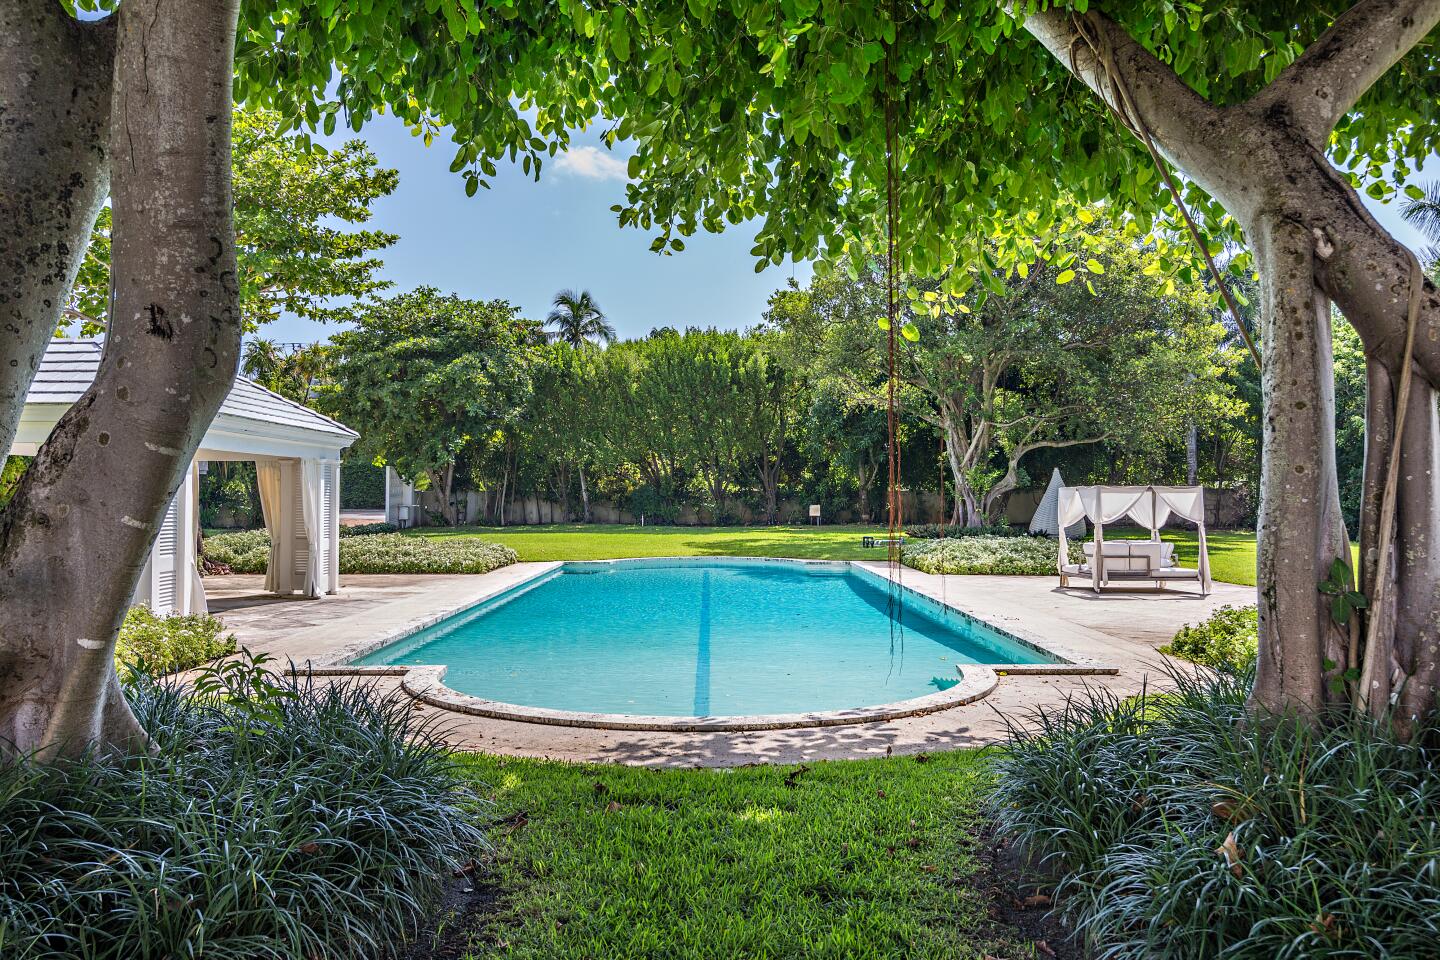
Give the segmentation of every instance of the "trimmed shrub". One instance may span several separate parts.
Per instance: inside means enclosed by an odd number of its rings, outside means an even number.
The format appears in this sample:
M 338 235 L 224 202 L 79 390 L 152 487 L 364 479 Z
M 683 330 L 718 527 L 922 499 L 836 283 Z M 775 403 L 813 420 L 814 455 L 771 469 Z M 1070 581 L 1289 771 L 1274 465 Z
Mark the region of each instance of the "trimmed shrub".
M 1236 668 L 1251 664 L 1258 656 L 1258 612 L 1256 607 L 1233 607 L 1226 604 L 1207 619 L 1193 626 L 1187 624 L 1178 631 L 1171 643 L 1160 648 L 1160 652 L 1206 666 Z
M 426 574 L 483 573 L 515 563 L 518 558 L 514 550 L 508 547 L 470 537 L 453 537 L 435 538 L 397 534 L 346 537 L 340 541 L 340 572 L 354 574 L 413 573 Z
M 152 673 L 161 674 L 184 670 L 236 651 L 235 636 L 225 633 L 224 625 L 218 618 L 204 614 L 159 616 L 143 603 L 129 610 L 119 632 L 114 658 L 123 674 L 139 664 Z
M 236 573 L 264 573 L 268 563 L 270 546 L 270 537 L 264 529 L 219 534 L 203 538 L 205 556 L 211 560 L 226 564 Z
M 949 524 L 945 525 L 935 524 L 916 524 L 906 526 L 904 532 L 908 538 L 921 539 L 958 538 L 979 536 L 1002 537 L 1023 537 L 1030 536 L 1028 528 L 1003 524 L 961 527 Z
M 344 526 L 339 526 L 339 535 L 342 537 L 361 536 L 385 533 L 397 533 L 400 528 L 396 524 L 385 522 L 372 523 Z
M 48 766 L 0 760 L 0 956 L 100 960 L 176 957 L 342 960 L 395 957 L 428 917 L 452 871 L 468 868 L 486 847 L 480 821 L 485 811 L 451 756 L 406 699 L 352 683 L 317 686 L 306 680 L 273 680 L 251 661 L 232 670 L 226 699 L 185 696 L 176 685 L 142 680 L 129 688 L 137 714 L 153 738 L 154 754 L 123 758 L 93 755 Z M 264 673 L 264 678 L 233 676 L 235 671 Z
M 902 549 L 902 560 L 906 565 L 926 573 L 939 574 L 996 575 L 1043 575 L 1055 573 L 1058 547 L 1057 541 L 1049 538 L 976 535 L 958 538 L 927 540 L 912 544 L 907 543 Z M 1072 562 L 1080 562 L 1081 545 L 1072 543 L 1070 547 Z
M 512 548 L 466 536 L 436 538 L 389 533 L 342 536 L 339 546 L 340 572 L 347 574 L 439 574 L 484 573 L 516 562 L 518 558 Z M 270 540 L 264 530 L 233 534 L 222 534 L 204 539 L 207 557 L 227 563 L 236 573 L 264 573 L 268 561 Z
M 1433 957 L 1440 931 L 1440 736 L 1435 716 L 1402 743 L 1385 727 L 1354 716 L 1319 717 L 1310 722 L 1248 716 L 1244 702 L 1254 676 L 1250 669 L 1203 675 L 1174 674 L 1176 693 L 1123 699 L 1101 687 L 1086 687 L 1061 708 L 1035 712 L 1015 722 L 1008 748 L 999 754 L 991 810 L 1002 831 L 1058 882 L 1051 896 L 1097 956 L 1197 960 L 1201 958 Z

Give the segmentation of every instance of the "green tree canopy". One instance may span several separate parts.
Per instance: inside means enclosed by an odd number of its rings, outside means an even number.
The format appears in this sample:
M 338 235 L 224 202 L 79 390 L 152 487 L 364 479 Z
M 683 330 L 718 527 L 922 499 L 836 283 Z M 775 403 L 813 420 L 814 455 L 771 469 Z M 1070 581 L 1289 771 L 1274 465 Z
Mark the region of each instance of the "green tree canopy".
M 362 305 L 355 311 L 355 327 L 332 338 L 337 354 L 333 370 L 334 384 L 326 396 L 325 406 L 361 433 L 364 449 L 405 477 L 440 492 L 447 519 L 455 521 L 450 499 L 458 459 L 470 449 L 501 441 L 522 410 L 529 387 L 529 356 L 537 335 L 533 324 L 518 317 L 518 309 L 500 299 L 480 303 L 424 287 Z
M 348 307 L 334 305 L 335 298 L 363 298 L 391 286 L 377 274 L 384 263 L 371 254 L 394 244 L 398 236 L 378 230 L 350 228 L 370 221 L 372 202 L 393 192 L 398 183 L 398 171 L 378 167 L 374 154 L 362 140 L 350 140 L 334 150 L 326 150 L 301 137 L 281 133 L 279 116 L 267 110 L 239 109 L 234 116 L 232 165 L 241 307 L 247 332 L 287 312 L 311 320 L 327 321 L 346 314 Z M 69 316 L 82 321 L 88 332 L 103 327 L 109 296 L 111 215 L 108 207 L 102 211 L 72 292 Z
M 1025 267 L 1004 283 L 1004 297 L 981 296 L 978 289 L 951 309 L 923 309 L 938 300 L 935 281 L 913 281 L 921 308 L 905 313 L 916 339 L 899 338 L 897 369 L 904 409 L 934 425 L 945 437 L 956 498 L 956 523 L 976 525 L 995 517 L 1009 492 L 1021 484 L 1023 459 L 1034 451 L 1108 442 L 1117 446 L 1177 443 L 1190 424 L 1222 418 L 1232 405 L 1220 377 L 1228 360 L 1222 348 L 1224 328 L 1213 319 L 1204 290 L 1197 283 L 1180 290 L 1161 273 L 1154 251 L 1138 249 L 1126 234 L 1099 220 L 1068 251 L 1079 268 Z M 768 317 L 820 345 L 832 378 L 848 386 L 851 402 L 881 406 L 886 398 L 875 386 L 888 361 L 874 318 L 884 310 L 884 285 L 878 262 L 858 266 L 858 281 L 838 275 L 816 278 L 809 288 L 778 296 Z

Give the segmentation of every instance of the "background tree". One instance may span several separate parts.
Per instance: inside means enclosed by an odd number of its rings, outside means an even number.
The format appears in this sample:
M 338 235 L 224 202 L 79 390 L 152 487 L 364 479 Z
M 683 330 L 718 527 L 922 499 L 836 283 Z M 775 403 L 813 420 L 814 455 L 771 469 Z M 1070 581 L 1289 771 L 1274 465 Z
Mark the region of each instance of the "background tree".
M 547 324 L 555 328 L 547 334 L 550 339 L 567 343 L 576 349 L 589 341 L 596 340 L 606 344 L 613 343 L 616 338 L 615 328 L 610 324 L 588 290 L 577 292 L 567 289 L 559 292 L 553 302 L 553 308 L 547 316 Z
M 245 343 L 242 359 L 242 372 L 262 386 L 298 403 L 312 406 L 323 391 L 323 387 L 330 377 L 334 350 L 331 344 L 323 342 L 308 344 L 280 344 L 270 340 L 255 338 Z
M 521 412 L 529 385 L 528 369 L 534 326 L 518 317 L 518 309 L 499 299 L 484 303 L 442 294 L 432 286 L 361 305 L 354 313 L 354 328 L 335 335 L 334 386 L 326 395 L 326 407 L 361 433 L 365 449 L 406 478 L 438 491 L 447 523 L 456 523 L 456 511 L 451 499 L 458 462 L 463 455 L 478 456 L 484 444 L 501 441 Z
M 362 140 L 351 140 L 330 151 L 310 144 L 308 138 L 281 132 L 279 116 L 270 111 L 242 107 L 235 112 L 233 134 L 233 181 L 241 304 L 247 332 L 285 313 L 323 322 L 347 315 L 348 306 L 335 306 L 335 298 L 364 298 L 391 285 L 377 275 L 384 262 L 371 254 L 394 244 L 399 237 L 382 231 L 346 228 L 369 222 L 373 201 L 392 193 L 398 184 L 398 171 L 378 167 L 376 157 Z M 103 330 L 108 302 L 111 216 L 108 207 L 100 213 L 66 310 L 68 317 L 81 320 L 86 332 Z
M 1071 257 L 1074 267 L 1039 264 L 1006 281 L 1004 295 L 972 296 L 950 309 L 906 310 L 906 322 L 917 334 L 914 341 L 902 337 L 897 374 L 906 386 L 904 409 L 935 426 L 943 435 L 955 492 L 952 522 L 973 527 L 994 521 L 1002 512 L 1006 496 L 1020 484 L 1023 459 L 1037 451 L 1112 441 L 1117 446 L 1140 447 L 1181 437 L 1191 422 L 1208 422 L 1226 413 L 1228 400 L 1221 382 L 1223 329 L 1212 320 L 1203 293 L 1155 276 L 1154 259 L 1114 230 L 1096 229 Z M 850 386 L 853 399 L 884 403 L 874 377 L 885 369 L 884 338 L 876 333 L 875 318 L 883 314 L 883 282 L 874 263 L 858 268 L 856 281 L 839 274 L 817 278 L 796 300 L 802 309 L 771 310 L 772 321 L 796 324 L 831 357 L 831 370 Z M 933 282 L 916 281 L 922 306 L 940 302 Z

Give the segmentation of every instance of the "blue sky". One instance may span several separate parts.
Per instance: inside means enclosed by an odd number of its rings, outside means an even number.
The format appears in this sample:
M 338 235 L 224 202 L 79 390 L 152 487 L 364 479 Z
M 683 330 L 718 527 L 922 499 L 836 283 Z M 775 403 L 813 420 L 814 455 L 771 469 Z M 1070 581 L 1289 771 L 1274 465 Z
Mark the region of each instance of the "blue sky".
M 759 322 L 769 295 L 792 277 L 791 263 L 755 274 L 751 254 L 755 224 L 743 224 L 718 235 L 700 233 L 686 240 L 686 251 L 669 257 L 649 252 L 650 234 L 631 228 L 621 230 L 610 207 L 624 200 L 626 152 L 606 150 L 592 132 L 575 135 L 570 153 L 546 162 L 539 183 L 524 175 L 517 165 L 502 165 L 491 187 L 466 198 L 461 177 L 448 171 L 455 147 L 439 137 L 429 149 L 388 114 L 367 124 L 358 136 L 368 142 L 382 165 L 400 170 L 400 183 L 395 193 L 374 203 L 371 226 L 400 235 L 399 243 L 378 254 L 385 262 L 384 276 L 396 284 L 392 292 L 426 284 L 476 299 L 503 298 L 521 307 L 527 316 L 544 318 L 557 291 L 569 287 L 590 290 L 622 337 L 642 336 L 657 326 L 742 328 Z M 287 316 L 261 330 L 259 335 L 287 343 L 325 339 L 335 328 Z M 803 283 L 811 276 L 808 265 L 800 264 L 792 272 Z
M 811 276 L 808 264 L 773 266 L 758 275 L 752 269 L 753 224 L 743 224 L 718 235 L 696 234 L 682 253 L 666 257 L 649 252 L 650 235 L 640 230 L 619 228 L 609 206 L 624 200 L 625 152 L 606 150 L 592 132 L 575 136 L 571 152 L 547 163 L 538 184 L 523 174 L 517 165 L 503 165 L 491 188 L 466 198 L 461 177 L 448 171 L 454 148 L 442 138 L 427 148 L 391 116 L 379 116 L 358 135 L 370 144 L 382 165 L 400 170 L 397 192 L 375 203 L 372 225 L 401 236 L 398 244 L 380 253 L 385 262 L 383 274 L 400 292 L 425 283 L 475 299 L 503 298 L 521 307 L 527 316 L 543 318 L 557 290 L 568 287 L 590 290 L 622 337 L 643 336 L 656 326 L 743 328 L 759 322 L 769 295 L 794 276 L 803 284 Z M 287 316 L 261 330 L 261 336 L 285 342 L 306 342 L 328 338 L 334 328 Z M 1423 243 L 1400 219 L 1397 210 L 1362 197 L 1386 227 L 1417 250 Z

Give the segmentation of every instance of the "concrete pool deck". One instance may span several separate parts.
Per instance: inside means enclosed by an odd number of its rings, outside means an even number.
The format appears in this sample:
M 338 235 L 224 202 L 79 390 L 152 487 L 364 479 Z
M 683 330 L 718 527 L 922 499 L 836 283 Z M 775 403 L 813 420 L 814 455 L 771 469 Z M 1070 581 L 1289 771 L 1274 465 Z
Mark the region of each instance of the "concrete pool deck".
M 1107 663 L 1120 669 L 1115 675 L 1005 675 L 984 699 L 941 711 L 883 721 L 796 729 L 712 732 L 645 731 L 558 726 L 459 714 L 416 703 L 417 709 L 443 714 L 447 738 L 456 748 L 563 760 L 673 766 L 720 766 L 871 757 L 981 746 L 1004 739 L 1003 714 L 1017 717 L 1036 708 L 1058 705 L 1085 685 L 1102 686 L 1124 695 L 1164 682 L 1164 657 L 1155 651 L 1184 623 L 1198 622 L 1223 605 L 1254 604 L 1255 588 L 1218 583 L 1207 599 L 1184 587 L 1156 592 L 1111 592 L 1098 596 L 1087 589 L 1060 590 L 1056 577 L 931 576 L 905 567 L 900 577 L 905 586 L 1067 657 Z M 240 575 L 205 579 L 211 611 L 223 619 L 242 646 L 298 663 L 331 664 L 427 625 L 555 567 L 556 563 L 521 563 L 484 575 L 345 575 L 339 595 L 316 600 L 284 599 L 263 593 L 263 576 Z M 385 689 L 399 689 L 399 676 L 369 678 Z M 861 561 L 861 565 L 884 575 L 884 561 Z

